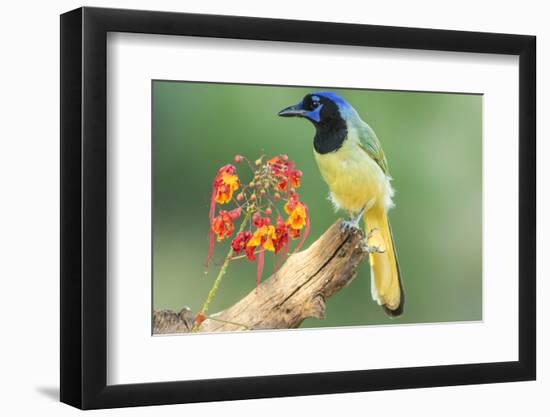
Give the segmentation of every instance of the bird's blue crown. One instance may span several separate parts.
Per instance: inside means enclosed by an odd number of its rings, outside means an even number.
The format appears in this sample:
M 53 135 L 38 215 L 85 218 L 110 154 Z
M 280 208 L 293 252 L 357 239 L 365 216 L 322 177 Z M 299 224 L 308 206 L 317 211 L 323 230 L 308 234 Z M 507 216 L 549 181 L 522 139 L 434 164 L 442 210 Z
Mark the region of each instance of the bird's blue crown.
M 313 93 L 311 94 L 326 98 L 330 100 L 335 103 L 344 119 L 357 113 L 354 108 L 350 104 L 337 94 L 333 92 L 322 91 Z

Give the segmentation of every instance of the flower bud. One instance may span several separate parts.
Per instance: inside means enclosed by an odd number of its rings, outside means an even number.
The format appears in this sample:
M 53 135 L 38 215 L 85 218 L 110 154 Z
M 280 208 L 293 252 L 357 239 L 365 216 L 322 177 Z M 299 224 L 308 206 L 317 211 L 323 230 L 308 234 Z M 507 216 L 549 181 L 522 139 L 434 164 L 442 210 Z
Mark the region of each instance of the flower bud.
M 255 163 L 256 166 L 260 166 L 262 162 L 262 158 L 260 158 L 256 160 Z
M 281 158 L 285 161 L 288 161 L 288 155 L 284 154 L 282 156 L 281 154 Z
M 236 163 L 240 163 L 242 160 L 242 156 L 237 154 L 238 155 L 235 155 L 234 159 Z
M 281 195 L 277 192 L 275 193 L 274 194 L 274 198 L 275 200 L 279 200 L 281 197 Z
M 251 188 L 255 186 L 255 184 L 252 180 L 249 184 L 249 188 L 250 186 Z
M 196 315 L 195 319 L 195 323 L 198 327 L 199 326 L 204 322 L 206 318 L 204 314 L 201 312 L 200 312 Z
M 229 212 L 229 215 L 232 220 L 234 220 L 241 216 L 242 210 L 240 207 L 238 207 Z
M 244 198 L 244 197 L 243 193 L 239 193 L 236 198 L 237 198 L 237 202 L 238 200 L 239 202 L 243 200 Z
M 267 207 L 269 208 L 266 208 L 265 212 L 267 216 L 271 216 L 272 212 L 271 208 Z
M 260 191 L 260 195 L 264 196 L 266 194 L 266 190 L 265 189 L 261 189 Z
M 252 202 L 256 201 L 257 198 L 255 194 L 252 194 L 250 198 L 250 199 Z

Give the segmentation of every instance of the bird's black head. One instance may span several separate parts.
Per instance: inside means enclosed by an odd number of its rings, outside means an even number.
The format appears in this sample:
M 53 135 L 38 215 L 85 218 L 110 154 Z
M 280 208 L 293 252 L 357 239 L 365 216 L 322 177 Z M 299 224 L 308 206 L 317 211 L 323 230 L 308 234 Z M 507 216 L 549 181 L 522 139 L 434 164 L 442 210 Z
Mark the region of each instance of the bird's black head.
M 341 147 L 347 135 L 347 128 L 346 117 L 351 106 L 341 98 L 334 93 L 328 92 L 320 92 L 308 94 L 298 104 L 288 107 L 280 111 L 278 115 L 282 117 L 299 117 L 307 119 L 315 126 L 316 130 L 314 141 L 315 150 L 319 153 L 323 154 L 336 151 Z

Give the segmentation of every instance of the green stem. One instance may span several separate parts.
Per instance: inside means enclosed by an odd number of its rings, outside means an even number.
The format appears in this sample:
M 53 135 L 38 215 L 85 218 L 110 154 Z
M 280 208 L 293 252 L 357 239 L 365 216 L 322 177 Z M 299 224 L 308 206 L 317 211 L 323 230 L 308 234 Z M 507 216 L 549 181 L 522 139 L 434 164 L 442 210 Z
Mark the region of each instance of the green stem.
M 225 258 L 225 260 L 215 280 L 201 309 L 200 313 L 206 316 L 210 303 L 212 302 L 218 290 L 222 280 L 232 259 L 233 255 L 233 250 L 231 246 Z M 247 211 L 240 226 L 239 230 L 236 234 L 243 232 L 248 222 L 249 216 L 250 218 L 250 213 Z M 193 328 L 191 332 L 197 332 L 201 325 L 196 323 Z

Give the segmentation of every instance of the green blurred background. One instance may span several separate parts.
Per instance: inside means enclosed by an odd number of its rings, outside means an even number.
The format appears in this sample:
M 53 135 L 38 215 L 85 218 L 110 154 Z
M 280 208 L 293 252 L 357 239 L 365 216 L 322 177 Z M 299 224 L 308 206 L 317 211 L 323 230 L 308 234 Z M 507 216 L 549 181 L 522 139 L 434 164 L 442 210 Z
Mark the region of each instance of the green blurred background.
M 477 95 L 338 89 L 334 90 L 353 105 L 362 117 L 377 133 L 387 156 L 395 190 L 395 207 L 390 213 L 406 294 L 405 314 L 397 319 L 389 319 L 371 298 L 368 261 L 363 263 L 354 282 L 328 300 L 326 320 L 307 319 L 301 327 L 317 327 L 481 320 L 482 311 L 482 96 Z M 306 247 L 324 232 L 343 213 L 335 214 L 327 199 L 328 188 L 321 178 L 313 156 L 313 126 L 305 120 L 280 118 L 276 115 L 279 110 L 298 101 L 306 94 L 320 89 L 315 88 L 153 81 L 153 308 L 179 310 L 185 305 L 198 312 L 214 280 L 216 270 L 228 249 L 229 241 L 217 244 L 210 273 L 204 276 L 204 266 L 208 245 L 208 211 L 212 180 L 220 166 L 230 162 L 236 153 L 254 159 L 263 153 L 270 155 L 286 153 L 304 173 L 300 197 L 310 207 L 311 230 Z M 255 265 L 242 260 L 232 263 L 210 310 L 215 312 L 230 306 L 255 287 Z M 272 270 L 272 257 L 270 253 L 266 258 L 265 279 Z

